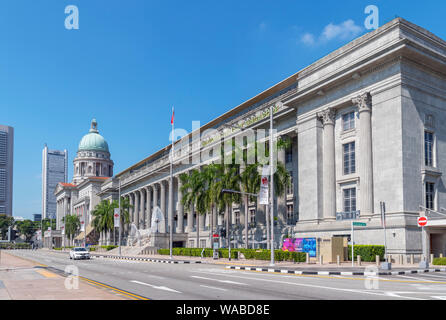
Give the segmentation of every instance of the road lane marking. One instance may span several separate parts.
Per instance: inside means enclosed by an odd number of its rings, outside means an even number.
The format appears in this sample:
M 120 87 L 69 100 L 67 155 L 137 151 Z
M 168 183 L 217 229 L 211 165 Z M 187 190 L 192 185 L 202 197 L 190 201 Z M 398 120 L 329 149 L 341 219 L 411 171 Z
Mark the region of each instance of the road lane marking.
M 192 278 L 203 279 L 208 280 L 215 281 L 223 283 L 233 284 L 242 285 L 246 285 L 248 284 L 233 281 L 227 280 L 223 280 L 210 278 L 197 276 L 191 276 Z
M 142 282 L 136 280 L 132 280 L 129 282 L 131 282 L 147 286 L 152 287 L 152 288 L 167 291 L 177 293 L 182 293 L 178 291 L 164 286 L 157 286 Z
M 406 276 L 400 275 L 397 277 L 400 277 L 410 279 L 414 279 L 418 281 L 422 280 L 423 281 L 433 283 L 434 283 L 436 282 L 432 280 L 428 280 L 420 277 L 416 277 Z
M 93 285 L 107 288 L 118 293 L 123 294 L 135 300 L 150 300 L 150 299 L 122 290 L 107 285 L 90 279 L 82 277 L 78 277 L 82 280 L 87 282 L 91 285 Z
M 243 276 L 229 275 L 225 275 L 228 277 L 244 279 L 261 281 L 266 282 L 270 282 L 282 284 L 287 284 L 296 286 L 307 287 L 330 290 L 348 292 L 363 294 L 373 295 L 384 296 L 389 296 L 382 292 L 373 292 L 356 289 L 351 289 L 339 288 L 316 285 L 297 283 L 293 282 L 281 281 L 266 279 L 249 277 L 249 278 Z M 407 297 L 403 297 L 401 298 L 408 299 L 419 299 L 417 298 Z
M 205 285 L 201 285 L 199 286 L 211 289 L 219 290 L 223 291 L 227 291 L 226 289 L 215 287 Z
M 42 275 L 46 277 L 47 278 L 55 278 L 60 277 L 56 274 L 51 272 L 44 269 L 38 269 L 35 271 Z

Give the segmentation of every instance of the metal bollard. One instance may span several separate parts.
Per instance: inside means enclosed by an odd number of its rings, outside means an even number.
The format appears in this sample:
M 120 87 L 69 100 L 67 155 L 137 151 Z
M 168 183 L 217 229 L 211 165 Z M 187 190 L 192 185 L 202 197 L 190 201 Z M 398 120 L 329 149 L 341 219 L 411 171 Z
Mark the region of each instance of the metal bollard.
M 310 262 L 309 254 L 307 251 L 306 256 L 306 263 L 309 264 Z
M 376 264 L 378 268 L 380 265 L 380 256 L 378 255 L 376 255 Z
M 359 254 L 357 257 L 357 262 L 358 266 L 361 266 L 361 257 Z
M 410 262 L 413 266 L 414 262 L 414 254 L 411 254 L 410 257 Z
M 323 255 L 320 255 L 319 260 L 319 264 L 322 265 L 323 265 Z
M 337 255 L 337 264 L 339 267 L 340 263 L 340 257 L 341 256 Z

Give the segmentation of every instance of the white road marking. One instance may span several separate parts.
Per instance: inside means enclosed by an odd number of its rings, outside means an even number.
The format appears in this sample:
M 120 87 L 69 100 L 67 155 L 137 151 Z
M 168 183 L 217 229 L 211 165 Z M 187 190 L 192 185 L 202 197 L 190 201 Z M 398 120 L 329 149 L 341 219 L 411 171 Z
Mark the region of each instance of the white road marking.
M 227 291 L 226 289 L 215 287 L 203 285 L 201 285 L 199 286 L 211 289 L 219 290 L 223 291 Z
M 417 300 L 427 300 L 422 298 L 410 297 L 402 296 L 396 293 L 397 292 L 392 292 L 386 291 L 384 293 L 388 296 L 400 298 L 410 299 Z
M 411 279 L 419 281 L 431 282 L 435 282 L 435 281 L 424 279 L 420 277 L 414 277 L 408 276 L 398 275 L 398 277 L 407 278 L 407 279 Z
M 446 300 L 446 296 L 433 296 L 431 297 L 437 299 L 442 300 Z
M 444 279 L 442 280 L 446 281 L 446 275 L 442 275 L 432 274 L 427 273 L 423 274 L 423 276 L 437 278 Z
M 131 282 L 147 286 L 152 287 L 152 288 L 167 291 L 177 293 L 182 293 L 178 291 L 164 286 L 157 286 L 142 282 L 134 280 L 131 281 Z
M 282 284 L 286 284 L 298 286 L 315 288 L 320 289 L 324 289 L 337 291 L 350 292 L 362 294 L 375 295 L 381 296 L 385 296 L 389 296 L 383 292 L 381 293 L 377 292 L 373 292 L 356 289 L 348 289 L 331 287 L 316 285 L 306 284 L 293 282 L 281 281 L 266 279 L 250 277 L 248 277 L 232 275 L 227 274 L 226 277 L 238 278 L 243 279 L 254 280 L 268 282 L 272 282 Z M 401 298 L 408 299 L 417 299 L 419 298 L 405 297 L 402 296 Z
M 209 278 L 197 276 L 191 276 L 192 278 L 203 279 L 208 280 L 215 281 L 223 283 L 234 284 L 242 285 L 246 285 L 248 284 L 232 281 L 228 280 L 224 280 Z

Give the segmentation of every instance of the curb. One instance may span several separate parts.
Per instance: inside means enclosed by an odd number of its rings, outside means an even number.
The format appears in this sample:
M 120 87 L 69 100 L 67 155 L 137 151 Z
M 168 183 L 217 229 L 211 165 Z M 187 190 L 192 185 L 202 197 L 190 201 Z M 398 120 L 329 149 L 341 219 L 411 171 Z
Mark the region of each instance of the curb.
M 147 262 L 167 263 L 172 264 L 186 264 L 203 263 L 200 261 L 190 261 L 170 260 L 164 260 L 160 259 L 146 258 L 132 257 L 122 256 L 104 255 L 94 254 L 93 257 L 107 258 L 123 260 L 148 261 Z
M 356 275 L 361 276 L 392 275 L 402 275 L 422 273 L 435 272 L 446 272 L 446 268 L 434 269 L 406 270 L 408 271 L 381 272 L 352 272 L 330 271 L 303 271 L 283 269 L 262 268 L 250 267 L 231 266 L 227 266 L 226 269 L 240 270 L 253 271 L 257 271 L 273 273 L 281 273 L 288 274 L 307 275 L 347 275 L 352 276 Z

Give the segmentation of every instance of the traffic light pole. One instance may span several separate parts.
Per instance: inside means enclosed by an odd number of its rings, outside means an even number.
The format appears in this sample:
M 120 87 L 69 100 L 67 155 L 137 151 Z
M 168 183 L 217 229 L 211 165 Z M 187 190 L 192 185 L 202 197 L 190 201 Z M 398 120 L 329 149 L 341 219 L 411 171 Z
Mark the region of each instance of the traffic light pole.
M 273 140 L 273 107 L 271 104 L 270 109 L 270 137 L 269 141 L 270 149 L 269 147 L 270 159 L 270 221 L 271 225 L 270 232 L 270 238 L 271 242 L 270 246 L 271 250 L 271 257 L 270 266 L 274 266 L 275 262 L 274 245 L 274 163 Z

